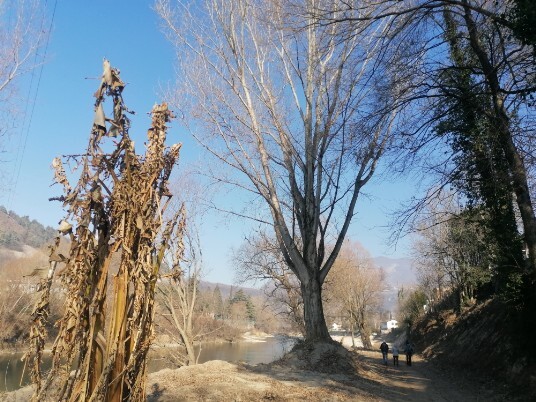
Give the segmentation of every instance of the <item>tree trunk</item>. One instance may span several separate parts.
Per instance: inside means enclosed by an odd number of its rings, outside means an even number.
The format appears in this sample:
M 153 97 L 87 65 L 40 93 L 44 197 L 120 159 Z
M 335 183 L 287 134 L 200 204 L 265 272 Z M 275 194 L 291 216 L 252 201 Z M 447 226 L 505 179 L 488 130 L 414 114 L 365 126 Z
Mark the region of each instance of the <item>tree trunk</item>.
M 189 338 L 184 340 L 185 342 L 185 346 L 187 354 L 187 365 L 189 366 L 197 364 L 197 359 L 194 348 L 193 341 L 189 340 L 191 339 L 191 334 Z
M 189 366 L 197 364 L 197 359 L 194 347 L 194 334 L 192 326 L 192 318 L 193 310 L 189 309 L 189 316 L 187 319 L 187 323 L 185 324 L 186 328 L 182 331 L 180 333 L 183 342 L 185 346 L 187 359 L 187 365 Z M 195 304 L 195 300 L 192 300 L 192 303 Z
M 322 287 L 318 277 L 314 277 L 307 281 L 303 280 L 301 281 L 301 288 L 304 306 L 305 336 L 305 341 L 331 341 L 331 337 L 329 334 L 323 311 L 321 292 Z
M 370 334 L 371 336 L 370 330 L 364 320 L 362 322 L 358 324 L 360 335 L 363 345 L 364 349 L 372 350 L 372 344 L 370 340 Z
M 456 299 L 455 312 L 458 314 L 460 314 L 462 310 L 463 300 L 463 294 L 462 285 L 460 284 L 458 284 L 456 291 Z

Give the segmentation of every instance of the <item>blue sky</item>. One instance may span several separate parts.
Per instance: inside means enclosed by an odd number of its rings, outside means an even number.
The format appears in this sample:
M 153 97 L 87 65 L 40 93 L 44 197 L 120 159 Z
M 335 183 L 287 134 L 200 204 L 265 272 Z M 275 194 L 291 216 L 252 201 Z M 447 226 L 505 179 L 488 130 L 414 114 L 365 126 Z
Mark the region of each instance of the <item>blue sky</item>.
M 160 30 L 158 17 L 152 9 L 152 1 L 87 1 L 49 0 L 46 5 L 50 17 L 55 9 L 53 24 L 32 117 L 30 122 L 34 96 L 26 97 L 32 76 L 28 74 L 21 86 L 20 112 L 24 118 L 17 119 L 1 168 L 11 183 L 3 182 L 4 191 L 0 191 L 0 203 L 20 215 L 26 215 L 46 225 L 55 226 L 63 215 L 60 203 L 47 201 L 49 197 L 59 195 L 61 190 L 58 186 L 51 187 L 53 174 L 50 168 L 52 160 L 55 156 L 80 153 L 85 150 L 93 118 L 93 94 L 99 84 L 103 57 L 109 59 L 113 66 L 120 69 L 122 78 L 127 84 L 124 95 L 127 106 L 138 113 L 132 119 L 131 136 L 135 139 L 139 153 L 150 121 L 147 114 L 154 103 L 159 102 L 161 89 L 174 80 L 174 51 Z M 373 256 L 386 255 L 392 257 L 407 256 L 407 240 L 401 242 L 395 250 L 387 245 L 388 232 L 381 227 L 388 224 L 387 213 L 412 194 L 406 181 L 395 181 L 375 180 L 365 187 L 368 197 L 362 197 L 357 206 L 358 214 L 349 231 L 349 237 L 362 243 Z M 206 266 L 206 279 L 213 282 L 232 283 L 234 274 L 228 260 L 230 249 L 240 245 L 250 226 L 248 223 L 212 213 L 205 219 L 201 238 Z M 181 166 L 202 158 L 200 149 L 187 133 L 176 127 L 170 129 L 170 142 L 182 142 Z M 41 71 L 38 67 L 33 74 L 34 91 Z M 15 162 L 24 149 L 19 171 Z

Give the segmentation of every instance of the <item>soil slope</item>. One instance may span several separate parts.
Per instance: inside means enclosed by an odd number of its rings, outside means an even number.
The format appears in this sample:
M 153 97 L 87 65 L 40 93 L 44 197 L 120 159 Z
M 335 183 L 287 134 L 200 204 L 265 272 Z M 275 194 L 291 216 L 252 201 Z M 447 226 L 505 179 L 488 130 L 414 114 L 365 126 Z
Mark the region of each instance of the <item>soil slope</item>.
M 510 393 L 522 400 L 536 400 L 536 367 L 533 359 L 526 353 L 534 348 L 534 324 L 529 318 L 519 319 L 519 312 L 495 299 L 491 299 L 466 309 L 461 314 L 457 314 L 451 309 L 442 309 L 422 317 L 414 329 L 412 338 L 422 356 L 439 367 L 454 369 L 466 374 L 466 378 L 474 383 L 482 383 L 500 390 L 510 388 Z M 524 326 L 519 324 L 526 322 Z

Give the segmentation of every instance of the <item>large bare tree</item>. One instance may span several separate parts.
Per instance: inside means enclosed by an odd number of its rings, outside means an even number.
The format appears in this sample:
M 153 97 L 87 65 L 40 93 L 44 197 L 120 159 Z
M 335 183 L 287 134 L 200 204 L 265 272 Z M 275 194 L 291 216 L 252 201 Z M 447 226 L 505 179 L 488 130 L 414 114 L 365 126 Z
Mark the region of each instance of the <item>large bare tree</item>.
M 338 254 L 356 211 L 356 203 L 361 190 L 374 174 L 379 159 L 389 145 L 391 128 L 398 121 L 392 108 L 393 100 L 402 97 L 403 77 L 395 74 L 400 49 L 389 53 L 384 46 L 389 19 L 354 27 L 347 40 L 340 41 L 339 36 L 349 27 L 335 24 L 324 27 L 315 24 L 310 12 L 320 2 L 309 0 L 291 8 L 286 1 L 257 2 L 212 0 L 188 3 L 180 1 L 159 0 L 156 7 L 165 23 L 169 37 L 176 47 L 181 81 L 176 88 L 176 104 L 201 143 L 221 162 L 234 169 L 236 174 L 218 178 L 262 200 L 266 210 L 241 213 L 271 226 L 284 259 L 299 280 L 304 304 L 306 340 L 330 340 L 323 312 L 321 291 L 322 285 Z

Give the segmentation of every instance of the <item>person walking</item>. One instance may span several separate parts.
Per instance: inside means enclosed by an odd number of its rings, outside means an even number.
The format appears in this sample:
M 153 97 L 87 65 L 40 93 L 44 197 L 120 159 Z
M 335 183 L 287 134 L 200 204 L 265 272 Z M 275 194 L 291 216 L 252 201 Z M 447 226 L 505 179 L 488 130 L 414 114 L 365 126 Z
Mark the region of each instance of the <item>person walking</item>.
M 399 366 L 399 350 L 397 345 L 395 343 L 392 348 L 393 364 L 395 366 Z
M 409 340 L 406 340 L 405 348 L 406 360 L 406 364 L 409 366 L 413 365 L 411 360 L 414 350 L 413 346 L 412 345 Z
M 384 364 L 387 365 L 388 360 L 388 353 L 389 347 L 388 345 L 384 340 L 380 346 L 380 351 L 381 349 Z

